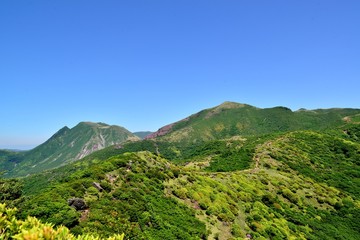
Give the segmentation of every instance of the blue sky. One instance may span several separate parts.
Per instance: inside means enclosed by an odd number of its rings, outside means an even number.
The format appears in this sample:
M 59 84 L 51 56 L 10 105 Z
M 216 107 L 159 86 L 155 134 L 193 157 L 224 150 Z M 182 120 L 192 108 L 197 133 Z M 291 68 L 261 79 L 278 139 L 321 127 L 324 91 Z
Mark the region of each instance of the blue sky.
M 0 148 L 31 148 L 43 142 L 63 126 L 73 127 L 80 121 L 99 121 L 123 126 L 131 131 L 156 130 L 166 124 L 176 121 L 205 108 L 209 108 L 226 101 L 246 103 L 262 108 L 282 105 L 295 110 L 303 107 L 308 109 L 338 107 L 360 108 L 360 13 L 360 1 L 309 0 L 305 1 L 209 0 L 141 0 L 122 1 L 68 0 L 25 0 L 21 1 L 1 0 L 0 5 L 0 79 L 1 85 Z

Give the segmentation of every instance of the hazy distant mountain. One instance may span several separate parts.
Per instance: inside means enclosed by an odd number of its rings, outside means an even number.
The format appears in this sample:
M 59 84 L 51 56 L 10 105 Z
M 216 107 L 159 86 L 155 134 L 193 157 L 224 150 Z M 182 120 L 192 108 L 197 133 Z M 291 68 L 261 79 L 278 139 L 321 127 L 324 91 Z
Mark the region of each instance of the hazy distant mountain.
M 71 129 L 67 127 L 62 128 L 44 143 L 33 149 L 22 154 L 21 157 L 15 155 L 12 160 L 7 157 L 10 160 L 1 164 L 2 168 L 10 171 L 5 175 L 16 176 L 20 176 L 38 172 L 49 169 L 58 167 L 72 161 L 80 159 L 88 155 L 93 152 L 115 144 L 119 144 L 128 141 L 135 141 L 141 139 L 122 127 L 112 125 L 112 126 L 103 123 L 81 122 L 78 125 Z
M 319 130 L 324 129 L 342 124 L 347 121 L 351 121 L 352 117 L 358 118 L 360 113 L 360 109 L 340 109 L 336 108 L 332 109 L 328 109 L 306 110 L 302 109 L 294 112 L 286 107 L 276 107 L 263 109 L 244 104 L 232 102 L 226 102 L 213 108 L 203 110 L 180 121 L 168 125 L 161 128 L 156 132 L 147 136 L 146 139 L 159 137 L 164 140 L 169 141 L 184 141 L 191 142 L 201 140 L 208 140 L 226 138 L 238 135 L 243 136 L 248 136 L 278 132 L 283 132 L 297 130 L 311 130 L 315 129 Z
M 148 131 L 141 131 L 137 132 L 134 132 L 132 133 L 140 138 L 143 139 L 147 136 L 153 133 L 154 132 Z
M 7 170 L 7 169 L 11 169 L 15 163 L 20 161 L 23 155 L 23 152 L 19 152 L 5 149 L 0 149 L 0 174 Z

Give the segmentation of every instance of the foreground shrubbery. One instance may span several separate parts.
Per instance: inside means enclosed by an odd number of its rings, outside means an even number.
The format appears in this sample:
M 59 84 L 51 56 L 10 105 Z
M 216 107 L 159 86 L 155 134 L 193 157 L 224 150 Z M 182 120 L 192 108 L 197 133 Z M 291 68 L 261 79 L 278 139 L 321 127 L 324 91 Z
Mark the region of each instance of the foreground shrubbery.
M 360 198 L 360 146 L 354 142 L 320 133 L 303 131 L 290 133 L 281 138 L 273 142 L 273 148 L 270 155 L 275 159 L 284 163 L 300 173 L 313 179 L 318 182 L 322 182 L 347 192 L 351 194 L 353 197 Z
M 53 183 L 50 187 L 32 196 L 21 205 L 23 218 L 29 215 L 34 216 L 45 221 L 49 221 L 57 225 L 65 225 L 70 228 L 73 234 L 96 233 L 102 237 L 108 237 L 115 233 L 120 233 L 124 232 L 129 239 L 206 239 L 206 226 L 194 216 L 194 212 L 184 204 L 180 204 L 175 200 L 164 195 L 164 180 L 177 177 L 179 169 L 165 160 L 148 152 L 139 152 L 120 155 L 84 168 L 80 166 L 78 170 L 58 182 Z M 86 211 L 76 211 L 67 204 L 67 200 L 74 197 L 85 199 L 87 206 Z M 94 187 L 94 181 L 104 189 L 100 191 Z
M 95 236 L 89 235 L 81 235 L 75 236 L 71 234 L 68 228 L 62 226 L 54 228 L 52 224 L 40 222 L 37 218 L 31 217 L 27 217 L 26 220 L 20 220 L 15 217 L 16 209 L 12 208 L 6 208 L 5 204 L 0 204 L 0 238 L 5 240 L 9 239 L 30 240 L 42 240 L 40 239 L 49 240 L 61 239 L 74 240 L 97 240 L 101 238 Z M 123 234 L 119 235 L 115 235 L 107 239 L 111 240 L 123 240 L 124 238 Z

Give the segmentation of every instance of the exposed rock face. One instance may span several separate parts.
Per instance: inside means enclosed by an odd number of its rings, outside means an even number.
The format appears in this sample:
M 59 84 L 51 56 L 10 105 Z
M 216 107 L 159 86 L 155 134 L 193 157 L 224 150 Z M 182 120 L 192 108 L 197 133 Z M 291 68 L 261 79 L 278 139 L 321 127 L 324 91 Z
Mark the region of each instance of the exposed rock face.
M 70 206 L 76 209 L 77 211 L 86 209 L 87 207 L 87 206 L 84 200 L 80 198 L 72 198 L 68 200 L 68 202 L 69 206 Z
M 102 192 L 104 190 L 99 183 L 95 182 L 92 183 L 92 184 L 98 191 Z

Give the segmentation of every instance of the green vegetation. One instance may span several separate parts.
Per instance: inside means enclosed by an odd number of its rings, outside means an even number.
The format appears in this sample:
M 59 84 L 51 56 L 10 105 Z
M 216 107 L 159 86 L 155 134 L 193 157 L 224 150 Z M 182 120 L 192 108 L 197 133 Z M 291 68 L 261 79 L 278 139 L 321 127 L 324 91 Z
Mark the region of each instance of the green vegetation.
M 358 199 L 360 198 L 360 145 L 353 142 L 323 134 L 312 132 L 294 132 L 276 140 L 273 145 L 277 149 L 271 152 L 271 156 L 275 159 L 285 163 L 293 169 L 306 176 L 310 177 L 316 181 L 323 182 L 347 192 Z
M 157 239 L 161 238 L 170 239 L 197 239 L 206 237 L 205 224 L 196 219 L 193 211 L 184 205 L 180 205 L 173 199 L 165 196 L 163 191 L 164 187 L 163 182 L 168 179 L 177 177 L 179 169 L 162 159 L 146 152 L 140 152 L 136 154 L 124 154 L 120 156 L 115 156 L 105 161 L 93 164 L 85 168 L 79 164 L 78 170 L 64 178 L 51 184 L 44 190 L 33 195 L 20 205 L 22 211 L 20 216 L 25 217 L 30 215 L 57 225 L 64 225 L 70 228 L 74 234 L 95 233 L 102 237 L 107 237 L 115 233 L 124 233 L 131 239 Z M 72 198 L 81 198 L 85 200 L 87 207 L 81 211 L 77 211 L 68 205 L 68 200 Z M 94 183 L 99 183 L 102 191 L 94 187 Z
M 348 125 L 342 129 L 342 130 L 348 140 L 356 142 L 360 143 L 360 124 L 350 124 Z
M 0 204 L 0 238 L 5 240 L 9 239 L 30 240 L 44 239 L 45 240 L 61 239 L 76 240 L 98 240 L 101 238 L 90 235 L 81 235 L 75 236 L 65 227 L 59 227 L 55 229 L 52 224 L 45 223 L 41 223 L 37 218 L 29 217 L 25 220 L 18 220 L 15 215 L 17 210 L 10 208 L 6 208 L 5 204 Z M 125 235 L 119 234 L 108 238 L 108 240 L 123 240 Z
M 268 170 L 263 170 L 256 173 L 246 173 L 240 174 L 236 172 L 231 173 L 205 174 L 180 178 L 175 181 L 168 181 L 167 191 L 191 206 L 197 209 L 199 215 L 211 226 L 212 234 L 220 233 L 219 236 L 224 240 L 229 235 L 241 235 L 250 234 L 256 239 L 335 239 L 343 237 L 343 239 L 356 239 L 360 229 L 355 223 L 360 214 L 359 203 L 350 197 L 346 197 L 331 187 L 314 184 L 303 177 L 294 177 L 289 173 L 278 174 Z M 228 227 L 225 231 L 220 230 L 218 222 L 225 222 Z M 334 202 L 321 201 L 330 197 Z M 342 208 L 337 209 L 337 203 L 344 204 Z M 303 192 L 310 195 L 304 197 Z
M 40 239 L 49 232 L 52 238 L 85 239 L 122 238 L 131 239 L 258 239 L 358 239 L 360 232 L 358 221 L 360 217 L 360 137 L 359 110 L 354 109 L 300 110 L 295 112 L 283 107 L 260 109 L 236 103 L 226 103 L 214 108 L 205 110 L 173 125 L 171 131 L 160 138 L 118 144 L 95 152 L 80 160 L 67 162 L 62 166 L 22 178 L 0 180 L 0 200 L 9 206 L 19 208 L 19 213 L 0 204 L 0 239 Z M 21 165 L 21 157 L 25 154 L 3 151 L 0 160 L 1 167 L 17 163 Z M 65 128 L 55 135 L 48 146 L 56 147 L 70 130 Z M 84 135 L 90 134 L 89 123 L 85 123 L 80 126 Z M 34 234 L 34 238 L 25 238 L 25 234 Z
M 9 206 L 11 207 L 15 206 L 19 204 L 23 201 L 22 192 L 23 194 L 23 185 L 22 181 L 15 179 L 0 179 L 0 201 L 1 203 L 5 203 Z
M 331 128 L 344 124 L 344 117 L 351 116 L 358 116 L 360 109 L 324 109 L 308 111 L 304 110 L 293 112 L 289 109 L 284 107 L 278 107 L 262 109 L 247 105 L 229 102 L 225 102 L 217 107 L 205 110 L 193 115 L 186 119 L 178 122 L 173 125 L 169 133 L 159 138 L 165 141 L 176 142 L 184 141 L 191 143 L 199 141 L 205 141 L 219 139 L 229 138 L 233 136 L 250 136 L 268 134 L 298 130 L 319 130 Z
M 231 235 L 239 234 L 243 236 L 247 233 L 258 239 L 357 239 L 360 229 L 356 223 L 360 213 L 359 188 L 359 178 L 350 174 L 352 167 L 358 173 L 359 145 L 323 134 L 312 132 L 295 132 L 271 138 L 256 147 L 254 157 L 258 162 L 252 170 L 221 173 L 191 172 L 181 178 L 168 181 L 167 192 L 195 209 L 199 209 L 197 215 L 204 220 L 212 231 L 210 236 L 226 239 Z M 329 160 L 336 160 L 335 171 L 331 174 L 325 169 L 335 164 Z M 228 229 L 221 229 L 218 221 L 227 223 Z M 342 186 L 346 182 L 346 187 Z
M 360 215 L 360 203 L 356 190 L 359 184 L 354 182 L 355 189 L 349 191 L 333 184 L 340 178 L 336 175 L 325 175 L 320 179 L 323 169 L 313 174 L 307 174 L 318 162 L 312 163 L 310 154 L 317 154 L 309 148 L 327 147 L 330 142 L 332 147 L 327 154 L 333 158 L 338 157 L 337 147 L 347 146 L 350 156 L 358 156 L 355 152 L 358 145 L 345 140 L 314 132 L 305 131 L 269 136 L 250 141 L 244 139 L 217 141 L 212 141 L 185 152 L 196 163 L 200 163 L 204 156 L 214 155 L 218 156 L 232 150 L 235 154 L 247 153 L 247 149 L 251 149 L 251 159 L 258 159 L 258 166 L 247 159 L 249 169 L 233 171 L 231 161 L 222 160 L 223 172 L 214 171 L 210 165 L 200 168 L 190 167 L 179 160 L 181 166 L 177 166 L 149 152 L 127 153 L 111 157 L 107 160 L 89 159 L 80 161 L 52 171 L 53 181 L 45 183 L 48 172 L 28 178 L 28 184 L 44 187 L 41 191 L 27 188 L 26 195 L 31 196 L 24 202 L 20 204 L 22 218 L 30 215 L 57 225 L 64 225 L 70 228 L 73 234 L 78 235 L 94 232 L 98 236 L 107 237 L 115 233 L 125 233 L 129 239 L 197 239 L 201 238 L 216 239 L 243 238 L 247 233 L 256 239 L 356 239 L 360 231 L 356 223 Z M 78 211 L 67 205 L 67 200 L 75 197 L 84 199 L 88 209 Z M 343 169 L 346 173 L 346 166 L 355 166 L 356 162 L 340 158 L 345 163 L 338 166 L 338 170 Z M 103 189 L 99 191 L 93 184 L 98 182 Z M 293 163 L 301 161 L 305 163 L 300 167 Z M 201 150 L 197 159 L 194 149 Z M 153 146 L 149 140 L 142 146 Z

